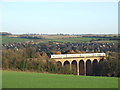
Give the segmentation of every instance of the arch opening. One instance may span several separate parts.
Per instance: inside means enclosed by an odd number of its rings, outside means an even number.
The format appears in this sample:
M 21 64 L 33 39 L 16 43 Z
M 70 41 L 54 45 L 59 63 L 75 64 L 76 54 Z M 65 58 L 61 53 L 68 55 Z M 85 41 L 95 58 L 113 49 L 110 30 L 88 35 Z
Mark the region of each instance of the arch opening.
M 86 75 L 87 75 L 91 76 L 92 74 L 92 70 L 93 72 L 92 68 L 92 64 L 90 59 L 89 58 L 86 62 Z
M 62 64 L 59 60 L 57 63 L 57 69 L 58 73 L 61 73 L 62 69 Z
M 79 71 L 80 69 L 79 75 L 84 75 L 84 62 L 85 61 L 81 60 L 79 62 Z
M 97 59 L 94 59 L 92 66 L 93 66 L 93 71 L 92 75 L 95 76 L 99 76 L 100 75 L 99 72 L 100 74 L 99 69 L 99 61 L 98 63 Z
M 71 67 L 72 74 L 75 74 L 76 76 L 77 72 L 77 61 L 75 60 L 73 60 L 71 64 L 72 69 Z
M 63 67 L 63 73 L 66 74 L 70 74 L 70 62 L 69 61 L 65 61 Z
M 101 61 L 98 62 L 102 63 L 104 59 L 103 58 L 99 60 Z
M 104 76 L 104 59 L 102 59 L 104 58 L 100 59 L 99 64 L 99 68 L 100 76 Z

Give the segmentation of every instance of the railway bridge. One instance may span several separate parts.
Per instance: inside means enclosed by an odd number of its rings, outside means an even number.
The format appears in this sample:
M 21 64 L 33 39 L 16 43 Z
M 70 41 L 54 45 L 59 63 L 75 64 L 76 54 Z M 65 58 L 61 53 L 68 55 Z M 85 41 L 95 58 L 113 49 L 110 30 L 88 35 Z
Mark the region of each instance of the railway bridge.
M 51 58 L 55 60 L 57 64 L 57 66 L 61 67 L 65 67 L 74 72 L 76 73 L 74 74 L 81 75 L 93 75 L 93 72 L 97 72 L 99 68 L 98 67 L 101 62 L 106 59 L 106 54 L 104 53 L 86 53 L 82 54 L 62 54 L 56 55 L 58 54 L 51 55 Z

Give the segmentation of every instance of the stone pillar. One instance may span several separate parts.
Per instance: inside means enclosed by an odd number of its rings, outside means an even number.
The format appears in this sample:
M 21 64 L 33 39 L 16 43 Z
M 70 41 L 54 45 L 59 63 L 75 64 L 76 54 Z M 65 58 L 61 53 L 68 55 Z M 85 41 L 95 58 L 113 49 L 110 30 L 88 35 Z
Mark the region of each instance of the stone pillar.
M 77 75 L 79 75 L 79 62 L 77 62 Z
M 62 62 L 62 68 L 64 66 L 64 62 Z
M 84 62 L 84 74 L 86 77 L 86 62 Z
M 70 72 L 71 70 L 71 62 L 69 62 L 70 64 Z

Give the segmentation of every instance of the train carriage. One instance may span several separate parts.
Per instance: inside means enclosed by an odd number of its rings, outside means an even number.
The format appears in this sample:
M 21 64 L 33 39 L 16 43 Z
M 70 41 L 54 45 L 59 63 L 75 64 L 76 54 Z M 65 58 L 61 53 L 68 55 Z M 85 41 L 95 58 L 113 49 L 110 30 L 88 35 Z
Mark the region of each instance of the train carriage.
M 66 54 L 66 57 L 80 57 L 80 54 Z
M 84 53 L 82 54 L 60 54 L 56 55 L 58 54 L 51 55 L 51 58 L 71 58 L 74 57 L 72 58 L 79 57 L 91 57 L 102 56 L 106 56 L 106 54 L 104 53 Z
M 105 56 L 105 53 L 94 53 L 94 56 Z
M 94 55 L 91 53 L 84 53 L 86 54 L 82 54 L 79 56 L 84 57 L 90 57 Z
M 51 55 L 51 58 L 66 58 L 66 54 L 59 54 L 57 55 Z

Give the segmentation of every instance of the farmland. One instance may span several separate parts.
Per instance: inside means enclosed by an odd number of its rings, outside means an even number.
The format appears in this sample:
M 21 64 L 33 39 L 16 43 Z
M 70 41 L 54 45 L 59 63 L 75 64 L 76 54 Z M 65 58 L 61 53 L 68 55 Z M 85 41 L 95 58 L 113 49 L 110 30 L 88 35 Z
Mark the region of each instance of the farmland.
M 65 42 L 63 43 L 68 42 L 74 43 L 79 42 L 89 42 L 89 41 L 93 39 L 91 38 L 84 38 L 80 37 L 78 38 L 62 38 L 64 39 L 60 38 L 48 38 L 42 39 L 38 39 L 37 38 L 37 42 L 41 43 L 45 43 L 49 41 L 56 42 Z M 32 41 L 32 40 L 35 41 L 36 39 L 29 39 L 23 38 L 9 37 L 5 37 L 5 36 L 1 38 L 0 39 L 2 39 L 2 43 L 10 43 L 19 42 Z
M 18 38 L 7 37 L 3 36 L 4 37 L 0 37 L 0 41 L 2 41 L 2 43 L 15 43 L 20 42 L 31 41 L 31 39 Z
M 3 88 L 87 88 L 85 87 L 90 88 L 118 88 L 118 78 L 112 77 L 99 77 L 83 76 L 69 75 L 65 75 L 49 74 L 40 73 L 26 72 L 19 72 L 7 71 L 3 71 L 2 76 L 3 74 L 2 80 L 3 78 Z
M 65 43 L 68 42 L 72 43 L 85 42 L 91 42 L 91 41 L 95 43 L 95 42 L 98 43 L 98 42 L 102 43 L 106 43 L 107 41 L 107 43 L 112 42 L 117 42 L 117 40 L 108 40 L 100 38 L 90 37 L 73 37 L 67 38 L 69 37 L 65 38 L 67 37 L 61 38 L 56 38 L 52 37 L 48 38 L 49 37 L 44 37 L 41 39 L 34 39 L 24 38 L 10 37 L 2 36 L 1 38 L 0 36 L 0 41 L 2 41 L 2 43 L 14 43 L 23 42 L 30 41 L 34 41 L 38 43 L 42 43 L 53 42 Z

